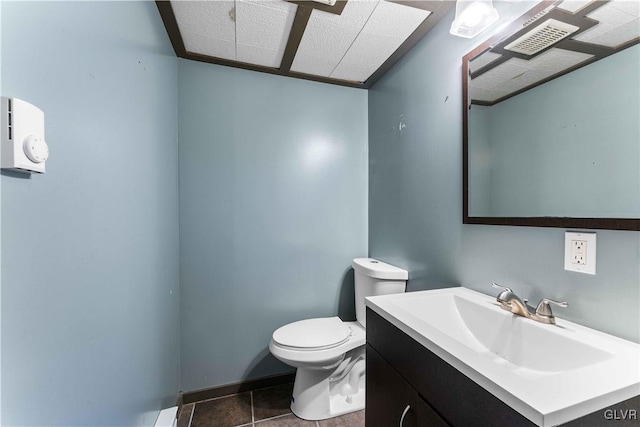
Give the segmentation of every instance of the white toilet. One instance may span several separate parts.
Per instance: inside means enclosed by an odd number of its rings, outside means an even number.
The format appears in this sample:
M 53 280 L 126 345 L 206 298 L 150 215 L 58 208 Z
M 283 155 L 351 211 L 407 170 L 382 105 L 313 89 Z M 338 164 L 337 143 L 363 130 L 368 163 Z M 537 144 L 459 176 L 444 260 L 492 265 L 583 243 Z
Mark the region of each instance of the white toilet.
M 289 365 L 297 368 L 291 404 L 291 411 L 300 418 L 310 420 L 321 420 L 364 409 L 365 403 L 365 297 L 370 296 L 405 292 L 408 275 L 407 271 L 370 258 L 353 259 L 352 266 L 355 271 L 355 301 L 357 322 L 344 322 L 338 317 L 307 319 L 288 324 L 278 329 L 273 333 L 269 348 L 271 352 L 276 358 Z

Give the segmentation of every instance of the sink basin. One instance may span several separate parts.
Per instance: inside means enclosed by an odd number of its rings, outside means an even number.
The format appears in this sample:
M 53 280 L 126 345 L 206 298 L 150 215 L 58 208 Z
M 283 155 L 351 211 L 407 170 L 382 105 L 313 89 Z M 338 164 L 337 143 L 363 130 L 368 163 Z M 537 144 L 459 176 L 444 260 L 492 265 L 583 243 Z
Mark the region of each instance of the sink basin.
M 373 297 L 367 298 L 367 306 L 536 424 L 542 426 L 553 426 L 578 418 L 640 394 L 640 345 L 561 319 L 556 318 L 556 325 L 544 324 L 515 315 L 501 308 L 494 298 L 462 287 Z
M 496 301 L 478 297 L 446 293 L 437 295 L 424 295 L 413 298 L 407 298 L 393 301 L 400 308 L 455 339 L 486 357 L 494 358 L 497 363 L 511 364 L 515 368 L 523 368 L 515 372 L 532 378 L 536 373 L 542 375 L 568 371 L 599 363 L 613 357 L 611 353 L 563 334 L 562 329 L 516 316 L 500 308 Z

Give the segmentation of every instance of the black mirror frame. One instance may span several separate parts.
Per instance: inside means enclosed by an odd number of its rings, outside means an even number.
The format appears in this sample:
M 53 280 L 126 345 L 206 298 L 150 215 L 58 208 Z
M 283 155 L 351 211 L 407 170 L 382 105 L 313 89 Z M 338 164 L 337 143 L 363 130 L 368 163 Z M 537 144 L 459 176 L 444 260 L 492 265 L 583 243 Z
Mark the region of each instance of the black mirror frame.
M 562 217 L 470 217 L 468 197 L 469 190 L 468 181 L 468 127 L 469 95 L 468 83 L 469 79 L 469 61 L 483 52 L 489 49 L 505 37 L 501 33 L 493 36 L 468 53 L 462 58 L 463 126 L 463 224 L 501 225 L 512 226 L 547 227 L 618 230 L 640 231 L 640 219 L 628 218 L 584 218 Z M 554 4 L 556 0 L 546 0 L 539 3 L 504 29 L 504 34 L 510 34 L 522 28 L 523 24 L 541 11 Z

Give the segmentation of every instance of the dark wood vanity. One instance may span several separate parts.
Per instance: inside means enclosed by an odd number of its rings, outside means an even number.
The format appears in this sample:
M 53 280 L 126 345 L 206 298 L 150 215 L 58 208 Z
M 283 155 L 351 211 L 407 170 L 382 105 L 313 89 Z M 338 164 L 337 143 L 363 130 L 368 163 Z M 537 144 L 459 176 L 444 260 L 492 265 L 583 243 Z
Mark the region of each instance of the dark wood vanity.
M 465 427 L 472 426 L 511 427 L 536 425 L 507 405 L 372 310 L 367 307 L 367 344 L 366 423 L 367 427 L 454 426 Z M 617 427 L 638 426 L 640 414 L 640 395 L 565 424 L 569 427 L 597 427 L 609 425 Z

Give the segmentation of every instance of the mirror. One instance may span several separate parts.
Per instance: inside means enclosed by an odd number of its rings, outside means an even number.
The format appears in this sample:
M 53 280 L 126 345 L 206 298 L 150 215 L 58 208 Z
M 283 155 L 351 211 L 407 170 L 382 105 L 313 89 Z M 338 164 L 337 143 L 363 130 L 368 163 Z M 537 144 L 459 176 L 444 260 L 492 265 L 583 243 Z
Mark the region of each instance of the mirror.
M 560 2 L 543 1 L 510 25 L 506 30 L 483 43 L 463 58 L 464 223 L 634 230 L 640 230 L 640 68 L 640 2 L 622 0 L 600 1 L 569 0 Z

